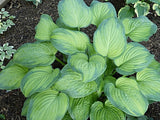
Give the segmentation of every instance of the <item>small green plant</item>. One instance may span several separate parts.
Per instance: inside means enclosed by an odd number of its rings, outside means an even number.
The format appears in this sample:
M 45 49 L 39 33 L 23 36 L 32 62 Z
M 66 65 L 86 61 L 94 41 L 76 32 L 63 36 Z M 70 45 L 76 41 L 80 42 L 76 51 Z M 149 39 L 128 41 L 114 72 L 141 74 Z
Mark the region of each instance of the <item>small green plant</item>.
M 42 3 L 42 0 L 25 0 L 28 1 L 32 1 L 34 5 L 38 6 L 39 3 Z
M 2 8 L 0 12 L 0 34 L 3 34 L 4 31 L 7 31 L 7 29 L 14 25 L 15 25 L 12 20 L 16 17 L 11 15 L 10 16 L 9 12 L 5 11 L 5 8 Z
M 50 16 L 46 14 L 42 15 L 38 24 L 36 27 L 36 33 L 35 38 L 37 41 L 33 43 L 27 43 L 18 48 L 12 59 L 8 64 L 5 69 L 0 72 L 0 89 L 11 90 L 20 88 L 25 97 L 27 97 L 22 110 L 22 115 L 27 117 L 27 120 L 86 120 L 90 117 L 90 120 L 126 120 L 128 115 L 135 117 L 135 118 L 142 117 L 148 109 L 149 101 L 160 101 L 160 73 L 160 64 L 155 60 L 153 55 L 142 45 L 137 42 L 148 41 L 150 37 L 156 32 L 157 26 L 144 16 L 133 18 L 129 17 L 124 19 L 118 19 L 114 6 L 109 2 L 102 3 L 94 0 L 89 7 L 88 7 L 83 0 L 61 0 L 58 5 L 58 9 L 59 17 L 55 24 Z M 81 29 L 89 26 L 91 23 L 97 27 L 92 41 Z M 63 67 L 62 69 L 51 67 L 55 60 L 61 63 Z M 62 58 L 60 59 L 55 56 L 58 51 L 67 59 L 65 63 Z M 129 38 L 134 42 L 127 42 L 127 38 Z
M 9 46 L 9 43 L 5 43 L 5 44 L 2 45 L 4 46 L 0 46 L 0 68 L 3 69 L 6 67 L 3 65 L 4 60 L 6 59 L 10 59 L 15 52 L 17 50 L 13 49 L 13 46 Z
M 2 114 L 0 114 L 0 120 L 5 120 L 5 116 Z

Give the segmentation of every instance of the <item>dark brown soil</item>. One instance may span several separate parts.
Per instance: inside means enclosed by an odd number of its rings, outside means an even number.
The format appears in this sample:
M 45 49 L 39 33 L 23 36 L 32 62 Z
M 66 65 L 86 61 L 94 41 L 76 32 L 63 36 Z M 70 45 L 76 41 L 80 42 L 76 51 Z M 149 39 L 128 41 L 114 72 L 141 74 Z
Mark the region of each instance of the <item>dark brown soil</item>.
M 12 15 L 16 16 L 15 21 L 14 19 L 15 26 L 14 26 L 2 35 L 0 35 L 0 45 L 1 45 L 7 42 L 11 45 L 13 45 L 16 49 L 20 46 L 25 43 L 32 42 L 34 42 L 35 29 L 34 29 L 38 22 L 39 22 L 40 16 L 42 14 L 48 14 L 52 17 L 54 22 L 58 18 L 57 5 L 59 1 L 60 0 L 43 0 L 43 4 L 40 4 L 37 9 L 31 2 L 27 2 L 24 0 L 10 0 L 10 1 L 6 6 L 7 11 L 9 11 Z M 22 93 L 18 90 L 8 91 L 8 92 L 0 90 L 0 114 L 4 114 L 6 118 L 6 120 L 25 120 L 25 117 L 21 117 L 21 110 L 25 99 Z M 150 52 L 155 55 L 155 59 L 159 61 L 160 63 L 160 17 L 157 17 L 152 13 L 148 15 L 149 19 L 156 23 L 158 27 L 158 30 L 156 34 L 152 36 L 148 42 L 143 42 L 142 44 L 149 49 Z M 158 102 L 150 105 L 148 110 L 146 114 L 148 116 L 154 118 L 154 120 L 160 120 L 160 103 Z M 88 29 L 81 29 L 86 33 L 91 37 L 92 39 L 95 28 L 96 27 L 89 26 Z M 120 0 L 111 0 L 112 3 L 116 6 L 117 10 L 122 6 L 125 4 Z M 85 1 L 88 5 L 90 4 L 92 0 L 85 0 Z M 59 66 L 58 64 L 54 66 Z M 102 1 L 104 0 L 99 0 Z M 6 63 L 8 62 L 7 60 Z

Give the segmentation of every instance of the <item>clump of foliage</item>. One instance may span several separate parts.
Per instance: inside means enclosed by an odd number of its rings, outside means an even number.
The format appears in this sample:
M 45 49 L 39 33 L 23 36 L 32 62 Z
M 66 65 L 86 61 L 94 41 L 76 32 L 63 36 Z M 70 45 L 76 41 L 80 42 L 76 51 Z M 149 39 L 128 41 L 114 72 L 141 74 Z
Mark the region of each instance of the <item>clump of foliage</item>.
M 42 0 L 25 0 L 28 1 L 32 1 L 34 5 L 38 6 L 38 4 L 42 3 Z
M 3 69 L 6 67 L 2 64 L 4 64 L 4 60 L 6 59 L 10 59 L 12 56 L 16 51 L 17 50 L 13 49 L 13 46 L 9 46 L 9 43 L 5 43 L 5 44 L 2 45 L 4 46 L 0 46 L 0 68 Z
M 5 116 L 2 114 L 0 114 L 0 118 L 1 120 L 5 120 Z
M 12 59 L 4 70 L 1 71 L 0 76 L 0 89 L 12 90 L 15 89 L 20 88 L 25 97 L 27 97 L 22 110 L 22 115 L 27 117 L 27 120 L 86 120 L 90 117 L 90 120 L 124 120 L 129 119 L 125 117 L 129 115 L 137 118 L 143 116 L 147 110 L 150 101 L 160 101 L 160 73 L 160 64 L 155 60 L 153 55 L 142 45 L 137 42 L 148 41 L 150 37 L 156 32 L 157 26 L 144 16 L 138 17 L 137 18 L 127 17 L 122 19 L 118 16 L 114 7 L 110 2 L 99 2 L 95 0 L 91 3 L 90 7 L 86 5 L 83 0 L 61 0 L 58 5 L 58 9 L 59 17 L 55 24 L 50 16 L 46 14 L 42 15 L 38 24 L 36 27 L 36 33 L 35 38 L 37 41 L 33 43 L 27 43 L 18 48 Z M 97 27 L 92 41 L 81 29 L 89 26 L 91 23 Z M 55 60 L 59 61 L 64 67 L 61 69 L 51 67 Z M 57 58 L 56 54 L 58 51 L 67 59 L 65 63 Z M 134 42 L 127 42 L 127 38 L 129 38 Z
M 16 17 L 14 16 L 9 14 L 9 12 L 5 11 L 5 8 L 2 8 L 0 12 L 0 34 L 3 34 L 4 31 L 7 31 L 7 29 L 14 25 L 15 25 L 12 20 Z
M 153 3 L 152 8 L 159 17 L 160 15 L 160 0 L 126 0 L 126 6 L 121 8 L 121 10 L 119 12 L 120 15 L 124 14 L 126 17 L 126 15 L 129 16 L 133 17 L 135 14 L 139 17 L 140 16 L 145 16 L 149 14 L 149 11 L 151 7 L 150 4 Z M 126 13 L 128 14 L 125 15 L 125 13 Z

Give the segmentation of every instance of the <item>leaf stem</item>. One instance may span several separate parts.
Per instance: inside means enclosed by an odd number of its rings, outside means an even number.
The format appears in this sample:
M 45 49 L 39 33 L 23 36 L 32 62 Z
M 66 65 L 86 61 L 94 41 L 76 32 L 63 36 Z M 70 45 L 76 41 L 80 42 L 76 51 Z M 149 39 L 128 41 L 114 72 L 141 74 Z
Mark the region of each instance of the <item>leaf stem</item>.
M 65 62 L 64 64 L 60 59 L 56 57 L 56 61 L 63 65 L 64 66 L 65 66 Z
M 78 27 L 78 31 L 80 31 L 80 27 Z

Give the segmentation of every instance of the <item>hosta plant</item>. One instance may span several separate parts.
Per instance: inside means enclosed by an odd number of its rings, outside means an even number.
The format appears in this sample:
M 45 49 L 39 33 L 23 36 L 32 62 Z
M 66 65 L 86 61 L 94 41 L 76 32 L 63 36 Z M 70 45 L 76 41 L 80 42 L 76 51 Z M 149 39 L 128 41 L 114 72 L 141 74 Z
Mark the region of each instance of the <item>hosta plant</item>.
M 11 90 L 20 88 L 25 97 L 27 98 L 22 109 L 22 115 L 27 117 L 27 120 L 86 120 L 90 117 L 90 120 L 126 120 L 128 115 L 132 116 L 135 118 L 143 116 L 147 110 L 150 101 L 160 101 L 160 64 L 155 60 L 153 55 L 142 45 L 137 42 L 146 41 L 156 32 L 157 28 L 155 24 L 150 21 L 147 17 L 141 16 L 143 17 L 133 18 L 129 17 L 125 19 L 118 19 L 114 6 L 109 2 L 102 3 L 94 0 L 88 7 L 83 0 L 61 0 L 58 5 L 58 9 L 59 17 L 55 24 L 49 15 L 45 14 L 42 15 L 38 24 L 36 27 L 36 34 L 35 36 L 36 42 L 32 43 L 27 43 L 23 45 L 17 50 L 12 59 L 8 64 L 5 69 L 0 72 L 0 89 Z M 93 41 L 80 29 L 87 27 L 92 24 L 98 27 L 94 33 Z M 63 67 L 62 69 L 51 67 L 57 63 L 53 61 L 57 61 L 61 63 Z M 57 53 L 62 55 L 65 58 L 57 58 Z M 127 38 L 131 38 L 132 42 L 127 42 Z
M 42 0 L 27 0 L 25 1 L 29 1 L 33 2 L 34 5 L 38 6 L 38 4 L 42 3 Z

